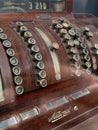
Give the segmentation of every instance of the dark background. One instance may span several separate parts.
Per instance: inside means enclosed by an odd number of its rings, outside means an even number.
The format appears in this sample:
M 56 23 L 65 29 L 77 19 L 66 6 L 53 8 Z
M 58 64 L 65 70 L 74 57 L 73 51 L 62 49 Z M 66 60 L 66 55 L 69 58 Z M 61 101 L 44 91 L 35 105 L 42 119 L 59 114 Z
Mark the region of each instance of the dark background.
M 98 18 L 98 0 L 73 0 L 73 12 L 78 13 L 91 13 L 97 16 Z

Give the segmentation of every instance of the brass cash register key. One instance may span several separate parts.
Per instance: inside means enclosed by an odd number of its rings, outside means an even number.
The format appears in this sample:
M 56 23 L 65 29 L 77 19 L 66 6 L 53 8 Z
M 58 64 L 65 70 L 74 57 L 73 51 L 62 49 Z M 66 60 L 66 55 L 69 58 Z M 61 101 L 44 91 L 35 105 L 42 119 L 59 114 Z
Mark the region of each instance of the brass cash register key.
M 21 36 L 23 36 L 26 31 L 28 30 L 27 27 L 23 26 L 21 26 L 19 31 Z
M 11 47 L 11 42 L 7 40 L 4 40 L 2 44 L 3 44 L 3 46 L 7 48 Z
M 90 56 L 89 55 L 85 55 L 84 58 L 85 61 L 90 61 Z
M 81 37 L 81 32 L 79 30 L 75 29 L 74 30 L 77 37 Z
M 67 34 L 67 30 L 65 29 L 60 29 L 59 32 L 62 37 L 63 34 Z
M 0 33 L 0 40 L 3 41 L 7 39 L 7 35 L 3 33 Z
M 77 62 L 81 59 L 80 58 L 79 55 L 73 55 L 72 57 L 72 61 L 73 60 Z
M 81 43 L 80 46 L 82 49 L 86 49 L 87 45 L 85 43 Z
M 30 37 L 31 38 L 28 38 L 27 42 L 29 46 L 31 46 L 35 44 L 36 44 L 36 40 L 35 39 Z
M 60 17 L 59 21 L 60 19 L 60 22 L 65 22 L 66 20 L 64 17 Z
M 40 53 L 36 53 L 34 56 L 34 60 L 41 61 L 42 59 L 42 55 Z
M 38 80 L 39 85 L 42 87 L 46 87 L 47 85 L 47 80 L 45 79 L 40 79 L 42 80 Z
M 91 70 L 89 68 L 85 70 L 87 74 L 91 74 Z
M 37 69 L 41 69 L 40 70 L 44 69 L 45 66 L 43 62 L 41 61 L 36 64 Z
M 16 86 L 15 90 L 16 88 L 16 94 L 18 95 L 22 95 L 24 91 L 24 88 L 21 86 Z
M 75 40 L 73 41 L 76 46 L 79 46 L 80 44 L 78 40 Z
M 57 20 L 53 20 L 52 23 L 52 25 L 57 25 L 59 22 Z
M 80 69 L 81 66 L 79 62 L 75 62 L 74 65 L 76 69 Z
M 77 69 L 75 72 L 75 75 L 79 77 L 80 75 L 81 77 L 82 71 L 81 69 Z
M 15 76 L 14 79 L 15 84 L 17 85 L 21 85 L 23 81 L 22 77 L 19 76 Z
M 84 38 L 80 37 L 78 37 L 77 40 L 81 43 L 85 42 L 84 41 Z
M 96 54 L 98 57 L 98 50 L 96 50 L 95 52 L 95 56 Z
M 39 47 L 37 45 L 33 45 L 31 48 L 31 53 L 35 52 L 35 53 L 39 52 Z
M 74 30 L 75 29 L 71 29 L 67 32 L 72 36 L 75 36 L 76 34 Z
M 86 61 L 83 65 L 83 67 L 87 68 L 91 68 L 91 63 L 87 61 L 87 63 Z
M 2 27 L 1 29 L 0 27 L 0 33 L 4 32 L 3 31 Z
M 71 40 L 71 36 L 68 34 L 66 34 L 62 37 L 66 40 Z
M 97 49 L 98 51 L 98 44 L 97 43 L 94 45 L 95 49 Z
M 27 41 L 29 40 L 27 39 L 32 37 L 32 33 L 28 31 L 26 31 L 26 33 L 25 31 L 23 36 L 25 40 L 26 41 Z
M 55 29 L 55 27 L 59 22 L 57 20 L 53 20 L 52 23 L 52 29 Z
M 92 38 L 93 37 L 93 33 L 91 32 L 87 32 L 86 34 L 87 38 Z
M 91 29 L 87 27 L 85 27 L 83 31 L 83 34 L 87 37 L 85 38 L 89 39 L 93 37 L 93 33 L 89 30 Z
M 38 72 L 38 76 L 42 78 L 46 78 L 46 71 L 44 70 L 42 70 Z
M 16 22 L 17 28 L 17 32 L 21 31 L 20 30 L 20 27 L 23 26 L 23 23 L 18 21 Z
M 84 32 L 89 32 L 90 30 L 90 28 L 88 27 L 84 27 Z
M 70 47 L 73 47 L 75 44 L 73 40 L 69 40 L 67 44 L 69 48 Z
M 10 60 L 10 64 L 14 66 L 18 65 L 18 59 L 15 57 L 11 57 Z
M 15 51 L 11 48 L 10 48 L 6 50 L 7 55 L 10 56 L 14 56 L 15 55 Z
M 88 53 L 89 53 L 87 49 L 83 49 L 82 52 L 83 55 L 88 55 Z
M 94 52 L 97 56 L 98 54 L 98 44 L 96 42 L 92 48 L 93 54 Z
M 68 28 L 69 26 L 70 25 L 66 22 L 63 22 L 62 24 L 64 28 Z
M 55 26 L 56 29 L 59 29 L 63 28 L 62 23 L 61 25 L 60 23 Z
M 77 54 L 78 51 L 77 50 L 75 47 L 71 47 L 73 48 L 70 48 L 69 54 L 72 53 L 73 54 Z
M 19 74 L 20 76 L 21 70 L 18 66 L 16 66 L 12 68 L 12 70 L 13 74 L 18 76 Z

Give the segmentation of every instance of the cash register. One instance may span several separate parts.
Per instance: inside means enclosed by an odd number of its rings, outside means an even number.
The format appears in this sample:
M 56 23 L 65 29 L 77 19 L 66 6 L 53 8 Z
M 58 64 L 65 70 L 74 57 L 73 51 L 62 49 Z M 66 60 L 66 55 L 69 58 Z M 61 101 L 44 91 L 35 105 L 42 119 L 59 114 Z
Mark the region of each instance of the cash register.
M 72 13 L 73 1 L 71 0 L 0 0 L 0 130 L 88 130 L 97 130 L 98 126 L 98 58 L 98 18 L 91 14 L 78 14 Z

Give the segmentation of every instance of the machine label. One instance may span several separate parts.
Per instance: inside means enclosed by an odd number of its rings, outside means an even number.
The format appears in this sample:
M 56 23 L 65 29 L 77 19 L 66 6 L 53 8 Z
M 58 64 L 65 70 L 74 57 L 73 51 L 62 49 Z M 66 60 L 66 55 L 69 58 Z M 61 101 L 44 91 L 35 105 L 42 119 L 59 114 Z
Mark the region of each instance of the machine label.
M 55 113 L 51 114 L 53 115 L 48 119 L 48 123 L 49 122 L 53 123 L 63 118 L 64 117 L 65 117 L 71 113 L 71 107 L 63 111 L 59 111 Z

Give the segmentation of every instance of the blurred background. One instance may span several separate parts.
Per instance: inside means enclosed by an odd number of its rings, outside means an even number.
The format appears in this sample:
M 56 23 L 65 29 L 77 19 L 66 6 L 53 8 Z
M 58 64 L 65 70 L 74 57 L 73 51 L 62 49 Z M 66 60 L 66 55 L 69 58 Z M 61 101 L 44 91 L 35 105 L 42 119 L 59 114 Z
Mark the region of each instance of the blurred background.
M 73 12 L 78 13 L 76 12 L 81 13 L 91 13 L 97 16 L 98 18 L 98 0 L 73 0 Z

